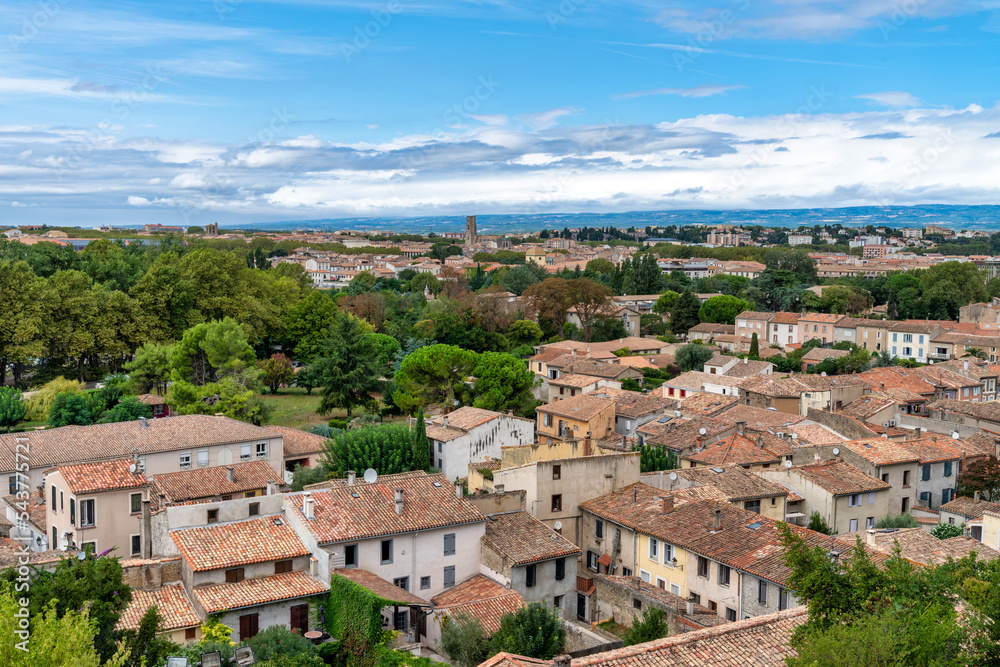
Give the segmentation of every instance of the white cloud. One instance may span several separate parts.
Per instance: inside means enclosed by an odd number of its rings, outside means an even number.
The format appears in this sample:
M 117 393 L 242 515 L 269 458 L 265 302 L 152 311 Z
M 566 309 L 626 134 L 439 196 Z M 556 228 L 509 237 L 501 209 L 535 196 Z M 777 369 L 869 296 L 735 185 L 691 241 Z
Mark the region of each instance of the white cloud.
M 740 85 L 713 85 L 709 84 L 686 88 L 663 88 L 637 91 L 615 95 L 612 99 L 626 99 L 649 96 L 662 95 L 678 95 L 684 97 L 697 98 L 711 96 L 721 94 L 731 90 L 746 89 L 748 86 Z
M 880 105 L 895 108 L 909 108 L 918 107 L 923 103 L 920 99 L 913 95 L 907 92 L 897 91 L 888 91 L 854 96 L 858 99 L 865 99 Z
M 543 130 L 548 129 L 558 124 L 559 118 L 577 113 L 579 110 L 571 106 L 566 106 L 535 113 L 527 114 L 519 117 L 524 124 L 537 130 Z
M 470 117 L 486 125 L 503 126 L 508 124 L 508 118 L 506 114 L 469 114 Z

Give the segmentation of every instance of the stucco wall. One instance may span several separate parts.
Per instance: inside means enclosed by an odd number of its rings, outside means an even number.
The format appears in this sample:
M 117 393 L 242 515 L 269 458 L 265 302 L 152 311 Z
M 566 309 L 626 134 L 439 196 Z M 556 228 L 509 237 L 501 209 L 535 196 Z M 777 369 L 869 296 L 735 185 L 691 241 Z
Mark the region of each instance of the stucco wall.
M 747 573 L 742 573 L 741 580 L 741 612 L 740 619 L 768 614 L 779 611 L 780 592 L 785 589 L 772 582 L 767 582 L 767 605 L 760 605 L 758 596 L 760 579 Z M 798 602 L 793 593 L 789 591 L 786 609 L 798 606 Z

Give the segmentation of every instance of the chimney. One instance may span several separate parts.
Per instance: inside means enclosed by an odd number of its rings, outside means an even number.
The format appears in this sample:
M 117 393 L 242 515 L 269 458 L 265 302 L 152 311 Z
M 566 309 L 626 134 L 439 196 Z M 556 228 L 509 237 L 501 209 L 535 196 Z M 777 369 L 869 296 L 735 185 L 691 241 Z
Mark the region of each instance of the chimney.
M 884 383 L 880 383 L 880 391 L 883 391 L 884 393 L 885 387 Z
M 302 495 L 303 501 L 303 514 L 306 519 L 310 520 L 315 518 L 314 511 L 314 502 L 311 497 L 311 493 L 307 492 Z
M 979 501 L 980 503 L 980 491 L 975 491 L 974 494 L 974 502 L 978 503 Z
M 758 436 L 756 440 L 756 445 L 759 450 L 763 450 L 763 441 L 762 436 Z
M 316 577 L 318 576 L 318 565 L 319 561 L 317 557 L 311 556 L 309 564 L 309 572 L 311 576 Z
M 495 484 L 494 487 L 494 492 L 498 494 L 503 493 L 505 488 L 505 484 Z
M 674 510 L 674 498 L 672 494 L 666 494 L 662 499 L 662 514 L 666 515 L 670 513 Z
M 686 612 L 689 616 L 694 614 L 694 600 L 689 597 L 686 601 Z
M 404 489 L 395 489 L 394 495 L 395 509 L 395 513 L 401 517 L 403 513 L 404 503 Z
M 588 434 L 584 441 L 584 447 L 583 456 L 591 456 L 591 438 L 589 434 Z
M 736 430 L 738 434 L 742 435 L 746 422 L 744 421 L 738 421 L 736 422 L 737 428 Z
M 267 480 L 266 491 L 266 495 L 271 496 L 277 494 L 277 489 L 274 480 Z
M 713 531 L 717 531 L 721 530 L 722 526 L 722 513 L 720 509 L 716 509 L 714 513 L 713 524 Z
M 463 488 L 461 484 L 460 483 L 456 483 L 455 488 L 456 498 L 462 499 L 463 495 Z
M 553 661 L 553 667 L 570 667 L 571 660 L 570 656 L 565 654 L 554 656 Z
M 143 416 L 144 417 L 140 417 L 141 426 L 144 428 L 148 428 L 148 420 L 147 418 Z
M 226 466 L 225 469 L 226 473 L 226 477 L 229 482 L 232 483 L 234 482 L 234 468 L 231 466 Z
M 141 552 L 144 558 L 151 559 L 151 513 L 150 509 L 151 501 L 148 499 L 142 499 L 142 519 Z
M 449 419 L 447 415 L 446 414 L 443 418 L 443 427 L 446 428 L 448 427 L 448 423 Z
M 965 372 L 969 370 L 969 362 L 967 359 L 963 364 Z
M 873 547 L 876 546 L 875 533 L 876 531 L 873 529 L 868 529 L 866 532 L 866 541 L 868 545 Z
M 356 479 L 356 470 L 348 470 L 347 474 L 348 486 L 354 486 Z
M 744 357 L 743 362 L 744 364 L 748 364 L 748 357 Z

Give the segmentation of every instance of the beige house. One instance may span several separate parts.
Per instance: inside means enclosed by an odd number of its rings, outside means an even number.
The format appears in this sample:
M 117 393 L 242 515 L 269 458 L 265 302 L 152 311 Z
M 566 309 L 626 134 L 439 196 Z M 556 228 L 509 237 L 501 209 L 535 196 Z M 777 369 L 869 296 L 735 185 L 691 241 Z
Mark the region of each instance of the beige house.
M 579 439 L 589 437 L 597 439 L 603 438 L 614 433 L 615 421 L 615 402 L 611 399 L 587 395 L 580 395 L 564 400 L 559 400 L 537 408 L 537 423 L 536 427 L 539 441 L 544 440 L 550 442 L 554 440 Z
M 784 521 L 786 516 L 786 500 L 790 491 L 778 483 L 769 481 L 738 465 L 725 466 L 686 468 L 675 470 L 641 474 L 641 481 L 645 484 L 671 493 L 678 489 L 707 486 L 716 488 L 725 494 L 731 504 L 738 508 L 753 512 L 777 521 Z
M 891 322 L 881 320 L 859 319 L 855 325 L 856 338 L 853 342 L 863 349 L 867 350 L 873 354 L 887 349 L 888 328 Z
M 46 471 L 48 507 L 46 517 L 51 548 L 64 549 L 72 547 L 85 548 L 96 554 L 114 548 L 121 557 L 138 556 L 143 552 L 140 531 L 140 519 L 148 485 L 135 460 L 127 458 L 112 461 L 55 467 Z
M 614 380 L 573 373 L 575 374 L 564 375 L 548 381 L 550 398 L 557 397 L 561 400 L 579 395 L 588 394 L 598 390 L 608 388 L 621 389 L 621 382 Z
M 781 467 L 755 471 L 762 477 L 781 484 L 804 499 L 800 512 L 808 519 L 813 512 L 818 512 L 835 534 L 848 533 L 875 527 L 877 519 L 890 513 L 888 493 L 889 484 L 866 474 L 849 464 L 841 461 L 829 461 L 790 468 Z

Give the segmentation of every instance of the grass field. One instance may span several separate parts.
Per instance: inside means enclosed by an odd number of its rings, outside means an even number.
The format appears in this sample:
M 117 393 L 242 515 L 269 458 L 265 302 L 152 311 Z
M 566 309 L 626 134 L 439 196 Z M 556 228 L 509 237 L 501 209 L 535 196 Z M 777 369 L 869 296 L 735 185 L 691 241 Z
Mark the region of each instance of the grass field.
M 320 403 L 319 391 L 314 389 L 311 396 L 306 394 L 305 389 L 295 387 L 280 390 L 277 395 L 265 394 L 260 397 L 271 408 L 272 412 L 268 424 L 286 426 L 300 429 L 315 424 L 324 424 L 333 418 L 343 419 L 347 413 L 343 410 L 336 410 L 329 415 L 323 416 L 315 413 Z

